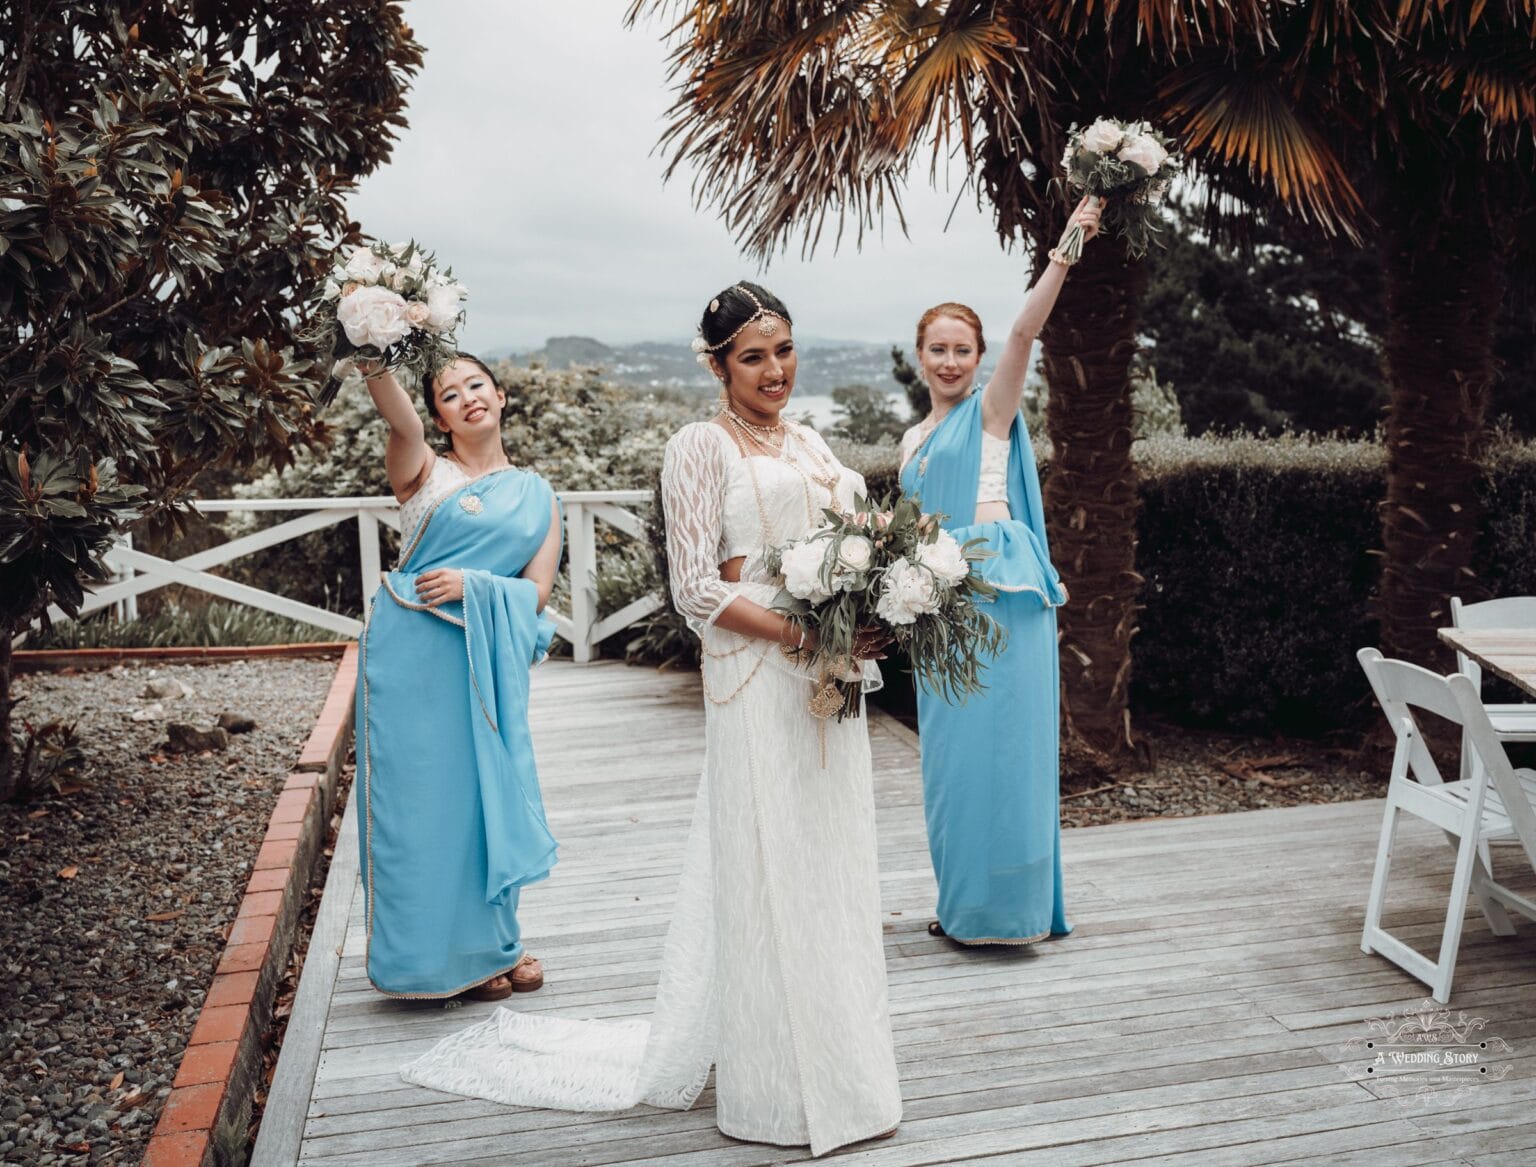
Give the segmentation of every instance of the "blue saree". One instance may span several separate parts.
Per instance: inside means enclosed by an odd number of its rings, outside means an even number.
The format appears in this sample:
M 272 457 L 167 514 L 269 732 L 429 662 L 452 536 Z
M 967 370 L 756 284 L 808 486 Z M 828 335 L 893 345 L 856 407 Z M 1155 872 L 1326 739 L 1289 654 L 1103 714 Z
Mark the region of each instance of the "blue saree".
M 367 973 L 374 987 L 392 996 L 446 997 L 511 969 L 523 955 L 517 911 L 520 887 L 544 878 L 555 862 L 556 845 L 546 823 L 527 721 L 530 667 L 546 654 L 554 626 L 538 612 L 537 585 L 518 576 L 541 547 L 552 519 L 552 489 L 536 474 L 507 468 L 470 480 L 433 502 L 414 530 L 404 532 L 400 566 L 386 576 L 374 598 L 363 637 L 357 699 L 359 828 L 367 928 Z M 463 570 L 464 600 L 430 608 L 416 600 L 416 576 L 439 567 Z
M 1016 419 L 1011 431 L 1006 485 L 1011 519 L 975 524 L 982 437 L 981 394 L 974 394 L 948 413 L 901 473 L 902 491 L 918 497 L 925 510 L 945 513 L 944 525 L 961 543 L 978 538 L 991 554 L 979 571 L 1000 593 L 990 614 L 1008 629 L 1006 649 L 987 664 L 984 691 L 955 706 L 919 685 L 918 706 L 925 808 L 931 857 L 938 885 L 938 919 L 948 936 L 965 943 L 1026 943 L 1071 931 L 1064 912 L 1059 840 L 1059 685 L 1055 609 L 1067 598 L 1049 558 L 1038 474 L 1022 417 Z

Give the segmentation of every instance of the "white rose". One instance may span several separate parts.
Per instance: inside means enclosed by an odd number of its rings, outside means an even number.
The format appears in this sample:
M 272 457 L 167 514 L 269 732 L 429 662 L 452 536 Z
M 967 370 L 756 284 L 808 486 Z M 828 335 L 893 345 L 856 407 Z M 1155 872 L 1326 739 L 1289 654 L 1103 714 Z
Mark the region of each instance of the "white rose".
M 429 307 L 425 302 L 418 300 L 407 301 L 406 312 L 406 318 L 413 328 L 421 328 L 427 324 L 430 313 Z
M 1122 161 L 1136 166 L 1149 176 L 1153 175 L 1168 157 L 1168 152 L 1151 135 L 1143 134 L 1130 139 L 1118 152 L 1117 157 Z
M 832 594 L 823 582 L 822 573 L 829 544 L 828 536 L 818 535 L 785 548 L 781 556 L 781 569 L 785 578 L 785 586 L 792 596 L 816 604 L 828 599 Z
M 429 288 L 426 300 L 429 312 L 426 325 L 435 331 L 442 332 L 450 330 L 456 322 L 460 312 L 460 306 L 466 290 L 461 285 L 453 282 Z
M 383 275 L 386 261 L 367 248 L 361 247 L 354 251 L 345 264 L 344 270 L 352 280 L 363 283 L 374 283 Z
M 397 291 L 403 290 L 407 278 L 405 270 L 393 263 L 385 263 L 382 274 L 382 282 L 391 289 Z
M 941 531 L 935 543 L 921 544 L 917 552 L 918 562 L 951 587 L 956 585 L 966 578 L 970 571 L 970 566 L 958 541 L 946 531 Z
M 337 318 L 351 343 L 358 346 L 372 346 L 383 349 L 403 339 L 411 329 L 407 314 L 407 303 L 396 293 L 380 286 L 367 286 L 359 289 L 341 300 L 337 310 Z
M 839 566 L 846 570 L 854 572 L 863 572 L 868 571 L 873 561 L 874 547 L 870 539 L 860 535 L 851 535 L 843 539 L 839 545 L 838 558 Z
M 1099 118 L 1083 133 L 1081 141 L 1083 148 L 1100 155 L 1106 155 L 1116 150 L 1120 145 L 1124 136 L 1121 127 L 1111 119 Z

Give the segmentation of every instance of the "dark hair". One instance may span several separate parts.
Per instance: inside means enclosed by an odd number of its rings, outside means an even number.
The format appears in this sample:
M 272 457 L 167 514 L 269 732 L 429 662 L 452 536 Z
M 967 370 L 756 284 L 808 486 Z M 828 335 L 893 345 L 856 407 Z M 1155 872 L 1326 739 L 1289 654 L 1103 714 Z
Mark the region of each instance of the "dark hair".
M 978 356 L 982 355 L 987 351 L 980 318 L 969 306 L 955 302 L 945 302 L 930 308 L 922 314 L 917 325 L 917 349 L 920 355 L 924 342 L 925 332 L 932 322 L 942 316 L 958 320 L 972 329 L 976 336 Z
M 435 421 L 440 418 L 433 387 L 436 377 L 448 366 L 459 361 L 466 361 L 479 368 L 497 389 L 502 389 L 495 375 L 485 361 L 470 353 L 458 351 L 449 359 L 437 362 L 422 379 L 421 388 L 428 414 Z
M 708 346 L 721 344 L 743 329 L 744 325 L 758 312 L 758 306 L 782 318 L 786 324 L 792 325 L 793 321 L 787 308 L 779 298 L 760 285 L 742 280 L 719 293 L 705 310 L 700 322 L 700 332 Z M 734 345 L 726 345 L 712 354 L 722 362 Z

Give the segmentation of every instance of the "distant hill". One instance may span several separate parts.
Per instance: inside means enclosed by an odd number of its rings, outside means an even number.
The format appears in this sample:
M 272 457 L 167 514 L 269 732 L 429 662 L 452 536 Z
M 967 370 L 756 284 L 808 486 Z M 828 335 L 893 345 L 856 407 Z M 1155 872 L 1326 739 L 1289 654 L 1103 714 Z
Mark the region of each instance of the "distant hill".
M 612 346 L 590 337 L 551 337 L 536 351 L 492 350 L 519 364 L 539 362 L 556 369 L 572 364 L 603 366 L 609 380 L 642 388 L 665 388 L 713 394 L 717 387 L 713 378 L 696 360 L 687 340 L 642 342 Z M 877 388 L 896 389 L 891 373 L 890 344 L 798 338 L 799 366 L 796 383 L 801 391 L 820 395 L 845 384 L 865 384 Z

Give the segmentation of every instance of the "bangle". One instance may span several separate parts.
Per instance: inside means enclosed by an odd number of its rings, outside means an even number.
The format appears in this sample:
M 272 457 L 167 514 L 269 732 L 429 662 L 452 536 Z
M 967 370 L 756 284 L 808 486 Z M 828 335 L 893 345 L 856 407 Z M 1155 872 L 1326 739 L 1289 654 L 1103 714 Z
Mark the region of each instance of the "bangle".
M 1049 260 L 1065 267 L 1069 267 L 1078 261 L 1066 259 L 1057 248 L 1051 248 L 1048 253 Z

